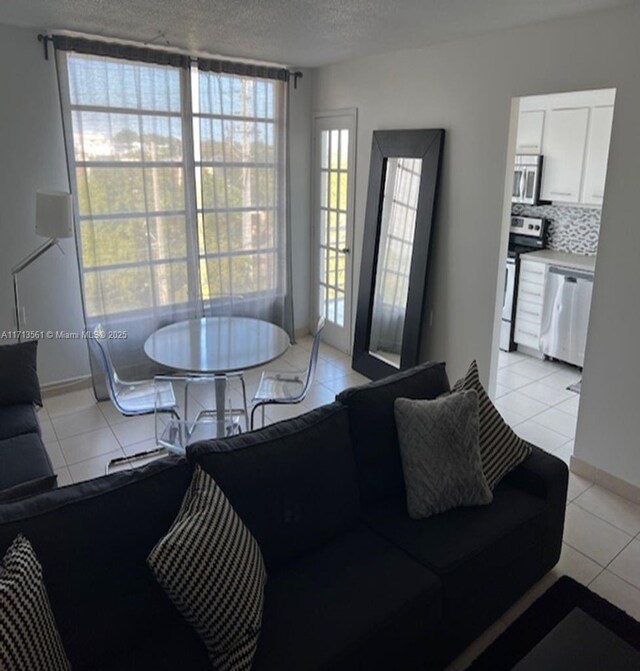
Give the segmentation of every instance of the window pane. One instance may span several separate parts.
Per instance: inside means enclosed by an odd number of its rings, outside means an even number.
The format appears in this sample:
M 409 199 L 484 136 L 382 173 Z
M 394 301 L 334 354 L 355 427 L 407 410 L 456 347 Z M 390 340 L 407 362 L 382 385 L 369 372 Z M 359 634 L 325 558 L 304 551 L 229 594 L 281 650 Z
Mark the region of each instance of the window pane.
M 156 305 L 172 305 L 178 303 L 185 303 L 188 299 L 188 282 L 187 265 L 185 261 L 184 263 L 171 263 L 155 265 L 153 267 L 155 302 Z
M 202 252 L 208 255 L 271 247 L 275 244 L 275 229 L 273 213 L 266 211 L 224 212 L 204 214 L 203 247 Z
M 276 156 L 272 123 L 258 123 L 250 120 L 242 121 L 204 117 L 199 122 L 201 149 L 201 160 L 207 162 L 250 163 L 274 163 Z
M 271 119 L 275 118 L 273 89 L 274 83 L 266 80 L 253 79 L 231 75 L 211 75 L 201 72 L 199 77 L 200 93 L 200 113 L 210 115 L 217 115 L 267 118 Z
M 347 207 L 348 185 L 348 176 L 346 172 L 340 172 L 339 175 L 339 201 L 338 206 L 341 211 L 346 211 Z
M 340 131 L 340 166 L 339 166 L 341 170 L 348 170 L 348 156 L 349 136 L 349 132 L 346 128 Z
M 164 117 L 96 112 L 75 111 L 72 115 L 74 149 L 76 161 L 182 161 L 182 131 L 180 117 Z
M 181 108 L 180 93 L 180 75 L 178 69 L 157 65 L 70 53 L 67 58 L 71 105 L 142 109 L 150 111 L 164 111 L 179 112 Z
M 339 163 L 339 140 L 340 134 L 338 130 L 331 130 L 330 157 L 330 169 L 338 169 Z
M 234 168 L 210 167 L 204 166 L 201 172 L 202 205 L 205 209 L 218 208 L 243 208 L 275 205 L 275 170 L 267 168 Z
M 81 216 L 88 215 L 96 216 L 110 214 L 149 212 L 184 209 L 184 194 L 183 171 L 181 167 L 161 168 L 147 168 L 128 166 L 124 162 L 122 166 L 112 167 L 93 166 L 84 168 L 79 166 L 76 171 L 77 179 L 79 212 Z
M 182 167 L 161 168 L 144 168 L 146 193 L 145 194 L 147 211 L 168 211 L 183 210 L 185 206 L 185 200 L 183 172 Z
M 327 169 L 329 166 L 329 149 L 328 145 L 329 137 L 329 131 L 321 131 L 320 138 L 320 167 L 323 169 Z
M 139 167 L 77 167 L 76 174 L 78 190 L 78 205 L 80 215 L 92 215 L 141 212 L 145 210 L 143 169 Z
M 149 266 L 109 270 L 97 272 L 88 272 L 84 274 L 85 298 L 89 316 L 105 313 L 109 314 L 145 308 L 152 304 L 151 278 Z

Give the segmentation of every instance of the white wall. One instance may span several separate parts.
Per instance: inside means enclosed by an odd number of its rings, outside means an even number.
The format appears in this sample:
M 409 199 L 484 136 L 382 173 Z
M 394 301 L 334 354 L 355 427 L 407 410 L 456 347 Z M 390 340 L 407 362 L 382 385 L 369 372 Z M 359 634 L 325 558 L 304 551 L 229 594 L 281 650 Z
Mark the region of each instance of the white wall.
M 14 325 L 11 268 L 45 240 L 35 235 L 35 194 L 38 189 L 68 191 L 68 186 L 54 60 L 44 61 L 41 45 L 36 40 L 37 31 L 21 29 L 0 25 L 0 331 L 12 329 Z M 61 241 L 65 256 L 53 248 L 20 275 L 21 303 L 26 313 L 25 329 L 79 331 L 83 325 L 75 248 L 72 240 Z M 88 375 L 88 361 L 85 342 L 45 340 L 39 344 L 39 371 L 42 384 Z
M 54 60 L 45 61 L 36 31 L 0 25 L 0 331 L 13 329 L 13 299 L 10 269 L 45 240 L 35 235 L 35 194 L 38 189 L 68 190 L 68 185 Z M 311 130 L 311 104 L 313 72 L 309 69 L 291 92 L 291 190 L 294 308 L 297 329 L 307 329 L 309 320 L 309 210 Z M 64 256 L 56 249 L 50 250 L 20 276 L 21 303 L 26 311 L 26 329 L 80 331 L 83 325 L 76 254 L 73 240 L 65 240 L 60 243 L 66 252 Z M 84 376 L 89 373 L 86 343 L 78 341 L 45 340 L 39 344 L 39 371 L 42 384 Z
M 592 309 L 592 328 L 587 350 L 576 450 L 577 457 L 640 486 L 640 421 L 638 385 L 640 362 L 637 352 L 640 335 L 640 224 L 637 213 L 637 181 L 640 176 L 640 76 L 640 8 L 634 7 L 557 21 L 422 49 L 360 59 L 321 68 L 316 74 L 314 105 L 317 109 L 357 107 L 359 115 L 356 200 L 355 263 L 359 267 L 372 130 L 377 129 L 436 127 L 447 129 L 438 219 L 434 231 L 427 314 L 433 310 L 433 327 L 425 326 L 422 358 L 446 359 L 451 379 L 461 375 L 471 359 L 477 357 L 483 378 L 487 380 L 492 349 L 497 276 L 505 255 L 500 249 L 511 98 L 517 96 L 611 87 L 617 87 L 616 110 Z

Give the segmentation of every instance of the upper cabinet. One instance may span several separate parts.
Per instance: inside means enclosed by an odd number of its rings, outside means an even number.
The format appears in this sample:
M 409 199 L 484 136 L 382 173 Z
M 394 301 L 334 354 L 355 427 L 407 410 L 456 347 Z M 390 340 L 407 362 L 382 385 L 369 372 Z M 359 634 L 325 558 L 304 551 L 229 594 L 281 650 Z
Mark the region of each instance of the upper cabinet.
M 516 149 L 517 154 L 543 154 L 540 198 L 545 201 L 600 206 L 603 200 L 614 107 L 615 89 L 600 90 L 521 98 Z
M 538 154 L 542 153 L 542 146 L 543 130 L 545 113 L 542 109 L 537 111 L 524 111 L 520 113 L 517 136 L 517 142 L 516 153 L 521 154 Z
M 614 106 L 595 107 L 591 111 L 591 115 L 583 184 L 582 201 L 587 204 L 601 205 L 603 201 L 611 132 L 612 128 Z
M 547 122 L 543 140 L 543 163 L 541 187 L 541 196 L 543 200 L 579 203 L 589 115 L 589 108 L 579 109 L 552 109 L 547 114 Z

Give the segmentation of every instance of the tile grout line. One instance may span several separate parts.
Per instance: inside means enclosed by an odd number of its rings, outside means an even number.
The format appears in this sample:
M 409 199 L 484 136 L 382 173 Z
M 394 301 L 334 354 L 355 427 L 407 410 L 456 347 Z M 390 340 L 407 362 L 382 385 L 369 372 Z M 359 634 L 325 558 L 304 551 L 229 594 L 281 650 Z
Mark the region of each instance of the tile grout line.
M 631 536 L 632 540 L 635 540 L 640 533 L 632 534 L 628 531 L 624 529 L 594 512 L 586 508 L 578 503 L 578 499 L 584 494 L 588 492 L 593 487 L 598 483 L 593 483 L 590 487 L 582 492 L 571 502 L 582 510 L 592 515 L 598 519 L 608 524 L 618 530 L 624 533 L 628 536 Z

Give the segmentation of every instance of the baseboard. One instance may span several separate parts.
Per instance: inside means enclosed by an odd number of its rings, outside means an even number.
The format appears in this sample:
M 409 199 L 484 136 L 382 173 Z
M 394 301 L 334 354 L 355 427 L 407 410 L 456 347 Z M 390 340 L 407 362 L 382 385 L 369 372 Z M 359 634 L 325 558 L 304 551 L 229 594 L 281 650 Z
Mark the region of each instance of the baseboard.
M 43 398 L 47 398 L 78 390 L 92 388 L 91 376 L 88 375 L 79 377 L 67 379 L 41 385 L 41 390 Z
M 305 337 L 309 335 L 311 335 L 311 331 L 307 325 L 306 327 L 302 327 L 294 330 L 294 337 L 297 339 Z
M 640 504 L 640 487 L 636 486 L 593 465 L 575 456 L 571 456 L 570 463 L 570 469 L 572 473 L 585 478 L 593 482 L 617 495 L 635 503 Z

